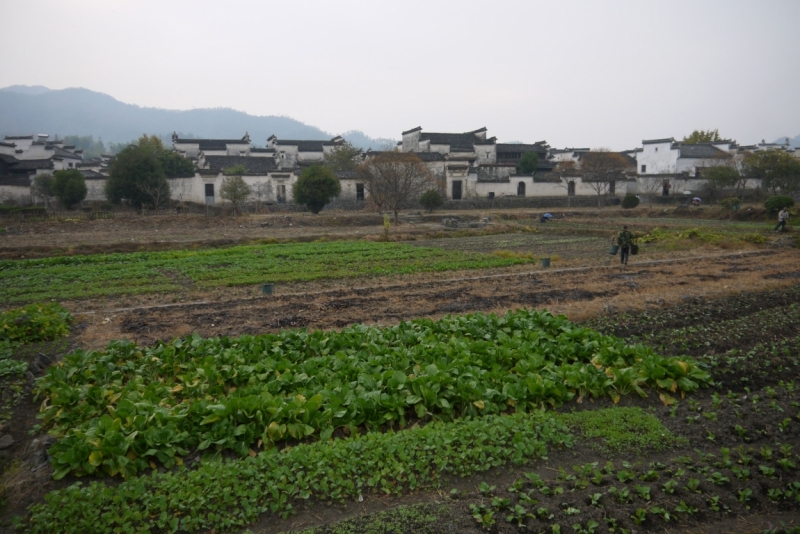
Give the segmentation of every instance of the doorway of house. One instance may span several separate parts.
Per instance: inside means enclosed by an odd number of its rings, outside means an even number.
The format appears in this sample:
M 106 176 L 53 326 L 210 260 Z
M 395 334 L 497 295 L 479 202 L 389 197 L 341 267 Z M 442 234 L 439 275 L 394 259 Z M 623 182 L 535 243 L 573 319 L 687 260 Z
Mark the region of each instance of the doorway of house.
M 452 183 L 452 200 L 460 200 L 462 197 L 462 180 L 454 180 Z
M 521 181 L 521 182 L 518 183 L 517 190 L 517 196 L 520 197 L 525 197 L 526 193 L 526 188 L 525 183 Z
M 214 184 L 212 183 L 206 183 L 205 186 L 205 199 L 207 205 L 214 205 L 215 201 L 215 197 Z

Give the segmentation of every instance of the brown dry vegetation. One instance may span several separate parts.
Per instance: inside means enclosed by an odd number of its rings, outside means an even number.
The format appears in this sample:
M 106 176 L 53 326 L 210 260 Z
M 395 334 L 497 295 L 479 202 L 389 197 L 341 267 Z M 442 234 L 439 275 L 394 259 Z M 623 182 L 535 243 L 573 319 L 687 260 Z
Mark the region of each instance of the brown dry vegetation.
M 544 269 L 517 268 L 503 272 L 469 272 L 424 274 L 365 282 L 335 281 L 284 287 L 272 296 L 256 296 L 256 288 L 241 288 L 237 291 L 220 291 L 201 301 L 187 303 L 142 305 L 126 308 L 87 309 L 89 303 L 70 303 L 82 329 L 76 340 L 82 347 L 100 348 L 113 339 L 127 338 L 144 344 L 197 332 L 205 336 L 231 336 L 277 331 L 284 328 L 305 327 L 312 329 L 340 328 L 354 323 L 391 324 L 419 317 L 437 318 L 448 314 L 477 312 L 502 313 L 509 309 L 524 307 L 550 310 L 576 320 L 584 320 L 601 313 L 637 310 L 666 306 L 694 297 L 708 298 L 737 293 L 743 290 L 756 291 L 794 284 L 800 273 L 796 268 L 800 254 L 793 249 L 785 251 L 740 253 L 693 258 L 633 262 L 623 269 L 619 265 Z

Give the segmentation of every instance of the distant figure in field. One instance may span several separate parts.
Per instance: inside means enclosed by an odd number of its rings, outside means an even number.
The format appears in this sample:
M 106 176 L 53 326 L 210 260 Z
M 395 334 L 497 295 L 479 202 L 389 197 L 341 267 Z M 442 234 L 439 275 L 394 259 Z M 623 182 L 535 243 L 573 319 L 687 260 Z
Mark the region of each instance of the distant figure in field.
M 620 247 L 621 265 L 627 265 L 630 254 L 631 244 L 632 246 L 633 235 L 628 229 L 628 225 L 624 225 L 622 232 L 621 231 L 617 238 L 617 243 Z
M 662 196 L 669 196 L 670 188 L 671 188 L 670 183 L 668 180 L 664 180 L 662 186 Z
M 785 232 L 785 226 L 788 221 L 789 217 L 789 210 L 785 207 L 779 212 L 778 216 L 779 220 L 777 224 L 774 229 L 776 232 L 780 228 L 780 232 Z

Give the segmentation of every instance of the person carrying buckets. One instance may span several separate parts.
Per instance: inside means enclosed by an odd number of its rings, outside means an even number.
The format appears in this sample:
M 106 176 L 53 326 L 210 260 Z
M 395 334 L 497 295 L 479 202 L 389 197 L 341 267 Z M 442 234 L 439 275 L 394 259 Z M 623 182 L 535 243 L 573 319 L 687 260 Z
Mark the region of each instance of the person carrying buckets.
M 618 235 L 616 240 L 617 248 L 620 250 L 621 264 L 627 265 L 631 250 L 635 246 L 633 243 L 634 236 L 628 229 L 628 225 L 624 225 L 622 230 Z M 615 249 L 613 253 L 617 253 Z M 615 247 L 611 246 L 613 250 Z

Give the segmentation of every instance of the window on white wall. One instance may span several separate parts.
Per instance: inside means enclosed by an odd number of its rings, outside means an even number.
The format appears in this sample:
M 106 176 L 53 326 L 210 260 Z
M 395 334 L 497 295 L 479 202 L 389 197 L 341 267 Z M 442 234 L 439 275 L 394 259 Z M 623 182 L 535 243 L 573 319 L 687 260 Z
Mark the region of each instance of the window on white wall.
M 657 152 L 658 151 L 658 147 L 655 147 L 655 151 Z
M 641 171 L 639 172 L 644 173 L 646 172 L 646 165 L 642 164 L 644 165 L 641 165 Z

